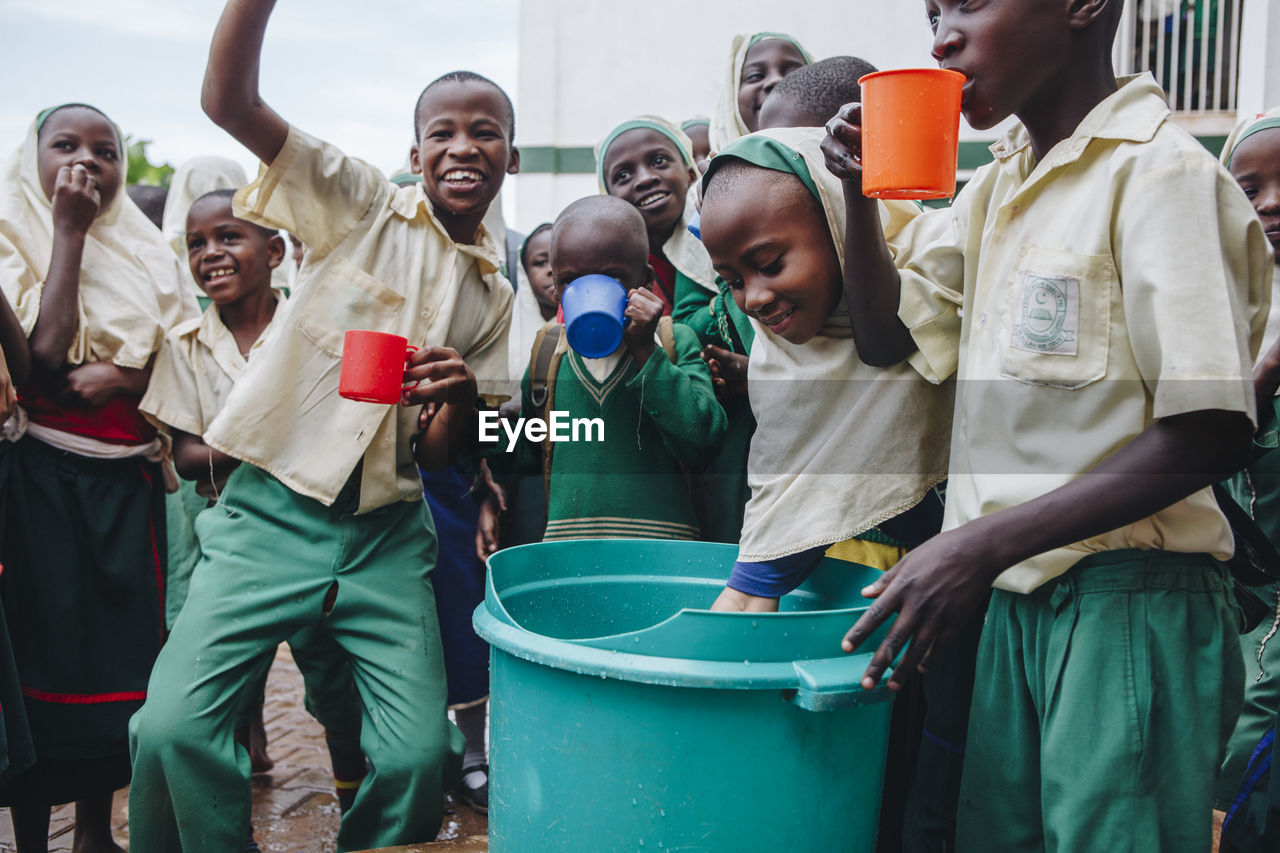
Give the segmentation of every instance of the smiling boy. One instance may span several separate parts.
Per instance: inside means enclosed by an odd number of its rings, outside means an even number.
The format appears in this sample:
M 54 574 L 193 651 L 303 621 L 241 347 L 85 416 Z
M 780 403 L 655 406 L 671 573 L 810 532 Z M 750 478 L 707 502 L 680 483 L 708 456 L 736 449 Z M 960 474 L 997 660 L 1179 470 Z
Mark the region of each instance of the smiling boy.
M 135 780 L 130 802 L 132 850 L 223 853 L 236 848 L 250 812 L 247 766 L 231 738 L 232 715 L 246 675 L 281 641 L 307 626 L 331 635 L 348 654 L 364 710 L 360 741 L 372 766 L 338 832 L 339 851 L 432 841 L 440 825 L 444 793 L 458 773 L 460 738 L 445 717 L 445 682 L 437 618 L 428 575 L 435 561 L 435 539 L 416 466 L 441 469 L 475 433 L 477 396 L 500 397 L 507 386 L 506 341 L 512 291 L 499 273 L 500 253 L 480 222 L 507 174 L 518 169 L 510 101 L 498 86 L 468 71 L 447 75 L 426 87 L 415 108 L 414 168 L 423 174 L 423 183 L 398 188 L 375 169 L 288 125 L 257 93 L 260 52 L 273 0 L 230 0 L 213 37 L 202 102 L 207 113 L 263 161 L 258 179 L 236 195 L 236 216 L 297 235 L 308 248 L 307 263 L 288 314 L 247 367 L 204 437 L 206 445 L 240 460 L 218 502 L 198 520 L 203 556 L 193 575 L 189 598 L 153 671 L 147 702 L 133 721 Z M 408 360 L 404 406 L 386 406 L 344 400 L 337 392 L 345 330 L 370 329 L 402 335 L 419 348 Z M 424 403 L 436 403 L 435 415 L 420 429 L 418 417 Z
M 1209 847 L 1212 790 L 1221 748 L 1239 707 L 1241 668 L 1227 570 L 1232 534 L 1207 487 L 1242 464 L 1255 411 L 1250 372 L 1269 304 L 1270 255 L 1261 227 L 1232 179 L 1194 139 L 1173 125 L 1164 95 L 1149 75 L 1116 80 L 1110 52 L 1122 9 L 1118 0 L 926 0 L 936 60 L 966 76 L 962 109 L 971 126 L 986 130 L 1013 114 L 1020 121 L 992 147 L 996 162 L 978 171 L 950 209 L 919 216 L 891 255 L 860 192 L 860 107 L 848 106 L 828 125 L 827 164 L 844 182 L 850 221 L 845 243 L 865 260 L 845 273 L 858 353 L 875 364 L 909 360 L 928 378 L 959 377 L 944 531 L 910 554 L 865 593 L 877 599 L 844 639 L 850 651 L 895 610 L 899 615 L 863 680 L 873 686 L 901 651 L 891 687 L 933 664 L 992 585 L 979 650 L 957 828 L 958 850 L 1203 850 Z

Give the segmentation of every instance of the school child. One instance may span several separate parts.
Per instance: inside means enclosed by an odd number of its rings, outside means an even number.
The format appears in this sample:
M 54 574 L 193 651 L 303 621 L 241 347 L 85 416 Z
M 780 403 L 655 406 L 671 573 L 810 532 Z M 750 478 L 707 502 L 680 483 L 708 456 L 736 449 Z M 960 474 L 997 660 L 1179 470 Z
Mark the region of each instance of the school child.
M 201 316 L 180 324 L 170 331 L 157 357 L 150 382 L 139 409 L 172 435 L 177 474 L 193 484 L 207 507 L 217 499 L 240 460 L 209 448 L 202 439 L 252 355 L 259 351 L 283 310 L 284 294 L 272 287 L 273 271 L 284 261 L 285 245 L 278 233 L 233 216 L 232 190 L 219 190 L 201 196 L 188 208 L 187 239 L 191 274 L 213 301 Z M 304 678 L 307 710 L 322 724 L 334 771 L 336 796 L 342 811 L 348 809 L 365 774 L 365 756 L 359 749 L 360 707 L 344 651 L 329 637 L 314 629 L 305 629 L 289 639 L 292 654 Z M 246 693 L 248 725 L 237 726 L 237 736 L 256 762 L 255 747 L 265 758 L 265 737 L 255 745 L 251 729 L 262 726 L 262 696 L 270 664 L 269 657 Z M 168 589 L 167 605 L 180 612 L 189 587 L 181 586 L 181 599 Z
M 783 33 L 759 32 L 749 35 L 736 35 L 731 42 L 726 84 L 722 89 L 710 121 L 708 135 L 711 154 L 718 153 L 735 139 L 759 129 L 759 112 L 764 100 L 780 80 L 793 71 L 813 62 L 813 58 L 796 39 Z
M 1115 80 L 1110 52 L 1122 9 L 1118 2 L 968 4 L 927 0 L 935 59 L 967 76 L 962 109 L 971 126 L 986 130 L 1013 114 L 1020 121 L 992 147 L 996 162 L 978 171 L 949 209 L 922 214 L 888 251 L 860 187 L 859 106 L 842 109 L 824 143 L 830 168 L 843 178 L 850 215 L 846 244 L 864 259 L 845 280 L 860 358 L 875 364 L 909 361 L 929 378 L 959 378 L 943 532 L 908 555 L 864 593 L 875 600 L 842 642 L 851 651 L 895 610 L 898 620 L 871 660 L 863 684 L 876 683 L 901 650 L 891 687 L 932 666 L 993 584 L 982 630 L 964 764 L 956 843 L 957 850 L 1207 850 L 1215 772 L 1240 703 L 1241 661 L 1224 559 L 1232 555 L 1232 532 L 1206 487 L 1242 464 L 1256 410 L 1249 375 L 1269 305 L 1272 258 L 1262 227 L 1232 178 L 1194 139 L 1173 124 L 1162 92 L 1149 75 Z
M 1270 312 L 1264 332 L 1260 357 L 1254 371 L 1261 428 L 1254 438 L 1253 461 L 1240 473 L 1227 482 L 1227 489 L 1273 543 L 1280 542 L 1280 455 L 1273 450 L 1280 438 L 1277 434 L 1276 388 L 1280 386 L 1280 350 L 1275 345 L 1280 336 L 1280 109 L 1274 109 L 1242 122 L 1226 141 L 1221 159 L 1252 203 L 1274 251 Z M 1280 619 L 1280 589 L 1274 584 L 1249 588 L 1271 607 L 1274 618 L 1264 618 L 1255 629 L 1239 638 L 1246 676 L 1243 708 L 1228 743 L 1215 795 L 1215 809 L 1224 812 L 1238 812 L 1257 785 L 1246 770 L 1258 764 L 1254 754 L 1260 740 L 1274 728 L 1280 704 L 1280 644 L 1273 642 Z
M 716 291 L 713 272 L 704 248 L 684 226 L 686 196 L 697 174 L 688 137 L 670 122 L 655 116 L 642 116 L 617 125 L 596 148 L 597 175 L 602 192 L 621 198 L 640 211 L 646 225 L 649 244 L 649 262 L 656 274 L 653 293 L 664 302 L 663 313 L 682 323 L 685 316 L 705 305 Z
M 248 180 L 243 168 L 233 160 L 224 157 L 208 155 L 189 158 L 178 165 L 172 176 L 163 216 L 161 229 L 184 270 L 184 279 L 188 255 L 186 239 L 187 213 L 195 200 L 210 192 L 225 189 L 237 189 L 247 184 Z M 188 282 L 203 311 L 210 303 L 209 298 L 192 278 Z
M 232 850 L 250 816 L 245 774 L 231 731 L 236 702 L 254 665 L 302 627 L 320 627 L 347 651 L 364 709 L 360 742 L 372 766 L 338 832 L 339 851 L 431 841 L 440 827 L 444 793 L 458 776 L 461 739 L 445 715 L 445 683 L 436 611 L 428 578 L 437 550 L 417 468 L 443 469 L 475 434 L 480 396 L 496 404 L 503 393 L 511 290 L 500 274 L 500 251 L 480 224 L 505 175 L 518 169 L 511 102 L 497 85 L 471 72 L 453 72 L 427 85 L 415 107 L 413 164 L 423 183 L 397 188 L 377 170 L 288 125 L 256 92 L 261 48 L 272 0 L 228 3 L 213 38 L 203 95 L 205 111 L 263 162 L 258 179 L 236 195 L 237 216 L 297 235 L 308 249 L 301 280 L 286 316 L 242 374 L 203 439 L 210 448 L 240 459 L 216 506 L 198 518 L 203 553 L 185 606 L 155 666 L 148 701 L 132 723 L 135 775 L 130 798 L 131 849 L 137 853 Z M 403 335 L 419 349 L 407 358 L 405 405 L 391 407 L 347 400 L 337 395 L 344 331 L 367 328 Z M 437 404 L 424 430 L 418 425 L 422 407 Z
M 691 151 L 695 164 L 703 162 L 710 157 L 710 148 L 709 135 L 710 119 L 702 116 L 696 116 L 681 123 L 680 128 L 689 137 L 691 144 Z
M 685 200 L 698 173 L 688 137 L 671 123 L 651 115 L 628 120 L 612 130 L 597 148 L 597 171 L 602 191 L 630 202 L 644 217 L 649 237 L 649 263 L 656 273 L 656 289 L 671 306 L 671 319 L 694 330 L 704 345 L 724 347 L 726 360 L 736 341 L 724 315 L 714 313 L 713 301 L 719 290 L 706 250 L 685 226 Z M 742 395 L 719 394 L 730 423 L 724 447 L 693 480 L 705 538 L 712 541 L 735 542 L 741 529 L 743 508 L 748 497 L 745 474 L 746 449 L 755 422 Z M 717 375 L 721 371 L 718 363 L 710 366 Z M 745 348 L 738 342 L 735 351 L 742 352 Z M 720 389 L 724 389 L 724 379 L 718 376 Z
M 131 778 L 125 725 L 144 697 L 149 672 L 163 636 L 163 511 L 162 442 L 136 408 L 148 379 L 150 362 L 167 329 L 197 311 L 194 301 L 183 291 L 176 262 L 160 235 L 124 192 L 126 160 L 120 132 L 98 108 L 69 104 L 43 111 L 31 125 L 23 145 L 7 162 L 0 190 L 0 284 L 29 342 L 31 377 L 18 391 L 20 410 L 8 422 L 0 451 L 6 469 L 0 586 L 35 755 L 34 765 L 0 784 L 0 803 L 11 808 L 18 845 L 24 852 L 46 850 L 50 805 L 77 801 L 76 848 L 85 851 L 116 851 L 110 828 L 112 793 Z
M 542 223 L 534 228 L 525 239 L 520 249 L 521 270 L 530 285 L 528 289 L 535 299 L 539 314 L 544 324 L 555 320 L 559 307 L 553 271 L 550 264 L 550 240 L 552 223 Z
M 695 334 L 663 317 L 661 301 L 650 290 L 654 274 L 648 262 L 648 237 L 644 219 L 632 205 L 610 196 L 579 199 L 559 215 L 551 233 L 551 260 L 558 296 L 571 281 L 588 274 L 603 274 L 618 280 L 629 292 L 623 341 L 615 352 L 602 358 L 585 358 L 569 349 L 562 335 L 542 379 L 546 386 L 535 396 L 533 385 L 540 347 L 535 344 L 534 361 L 522 384 L 523 417 L 547 418 L 550 411 L 564 411 L 569 418 L 601 419 L 604 426 L 587 440 L 545 443 L 548 503 L 545 541 L 581 538 L 636 538 L 699 539 L 700 531 L 684 468 L 704 463 L 719 446 L 725 426 L 725 414 L 716 401 L 707 368 L 700 358 Z
M 704 181 L 703 236 L 718 272 L 755 329 L 747 391 L 758 421 L 747 466 L 750 491 L 736 564 L 714 610 L 777 610 L 779 598 L 799 585 L 825 555 L 884 570 L 939 529 L 942 505 L 937 488 L 945 473 L 954 385 L 935 388 L 906 365 L 885 369 L 863 365 L 850 341 L 850 317 L 844 305 L 842 267 L 856 261 L 843 253 L 844 203 L 840 182 L 822 167 L 820 128 L 768 129 L 735 141 L 712 160 Z M 958 765 L 932 764 L 929 781 L 910 788 L 910 773 L 898 768 L 922 748 L 920 696 L 912 693 L 896 700 L 878 838 L 897 850 L 902 833 L 916 828 L 902 818 L 909 790 L 928 803 L 919 787 L 950 775 L 958 785 Z M 880 211 L 889 240 L 920 211 L 909 202 L 887 202 Z M 929 737 L 947 737 L 947 702 L 939 700 Z
M 224 157 L 207 155 L 190 158 L 180 163 L 173 173 L 161 227 L 183 268 L 183 276 L 203 311 L 211 304 L 210 298 L 189 273 L 187 238 L 187 215 L 194 201 L 210 192 L 237 189 L 248 183 L 244 170 L 237 162 Z M 167 548 L 168 564 L 165 610 L 167 630 L 171 628 L 186 599 L 191 574 L 201 554 L 194 530 L 194 518 L 208 506 L 209 496 L 198 493 L 195 481 L 181 478 L 178 489 L 166 495 Z M 253 773 L 265 773 L 275 765 L 269 755 L 262 707 L 259 703 L 250 720 L 250 754 Z M 272 272 L 274 286 L 287 294 L 295 265 L 280 264 Z
M 514 271 L 515 296 L 512 321 L 508 342 L 510 376 L 518 379 L 523 373 L 533 341 L 539 329 L 556 319 L 558 310 L 549 258 L 551 223 L 543 223 L 534 228 L 521 242 L 517 252 L 518 263 Z
M 860 78 L 877 70 L 874 66 L 862 59 L 850 56 L 829 57 L 801 68 L 783 78 L 763 102 L 759 117 L 760 129 L 783 127 L 824 127 L 846 103 L 861 102 Z
M 520 473 L 514 470 L 503 470 L 502 500 L 493 492 L 484 495 L 480 504 L 476 535 L 476 554 L 482 562 L 500 548 L 541 541 L 545 525 L 546 501 L 542 467 L 539 463 L 535 473 Z M 551 223 L 542 223 L 533 229 L 521 244 L 519 252 L 520 276 L 509 344 L 509 359 L 520 362 L 512 367 L 511 376 L 523 376 L 539 330 L 557 322 L 559 303 L 550 262 Z M 501 416 L 512 421 L 520 416 L 521 397 L 517 390 L 515 396 L 500 407 Z M 516 337 L 517 324 L 523 320 L 538 323 L 532 335 Z

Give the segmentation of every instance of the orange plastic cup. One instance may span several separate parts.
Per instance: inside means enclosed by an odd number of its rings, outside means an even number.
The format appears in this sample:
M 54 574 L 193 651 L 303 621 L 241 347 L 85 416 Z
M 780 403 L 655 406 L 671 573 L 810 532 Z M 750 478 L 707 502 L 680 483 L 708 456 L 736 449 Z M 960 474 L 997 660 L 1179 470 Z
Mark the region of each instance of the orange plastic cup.
M 404 375 L 408 358 L 417 348 L 408 344 L 405 337 L 376 331 L 360 330 L 349 330 L 345 333 L 339 384 L 339 395 L 350 400 L 394 405 L 400 401 L 404 383 Z
M 926 199 L 949 198 L 955 194 L 959 123 L 964 75 L 954 71 L 938 69 L 905 69 L 872 73 L 861 78 L 863 127 L 862 140 L 862 179 L 864 196 L 883 199 Z

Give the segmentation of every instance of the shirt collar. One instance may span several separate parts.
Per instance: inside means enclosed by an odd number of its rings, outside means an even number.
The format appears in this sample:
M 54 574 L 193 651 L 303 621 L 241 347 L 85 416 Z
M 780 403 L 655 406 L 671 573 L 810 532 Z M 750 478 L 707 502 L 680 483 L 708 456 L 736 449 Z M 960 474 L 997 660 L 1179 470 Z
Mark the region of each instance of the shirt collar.
M 495 285 L 494 277 L 500 277 L 502 255 L 492 235 L 481 224 L 475 244 L 454 244 L 458 251 L 476 259 L 481 278 L 488 290 L 492 290 Z M 411 220 L 417 217 L 419 211 L 424 212 L 432 226 L 448 240 L 453 241 L 443 225 L 436 216 L 433 208 L 420 183 L 399 187 L 393 196 L 390 205 L 393 211 L 404 219 Z
M 1150 141 L 1171 112 L 1163 92 L 1149 72 L 1117 78 L 1118 90 L 1096 105 L 1085 117 L 1070 137 L 1056 145 L 1080 153 L 1092 138 L 1138 142 Z M 1008 160 L 1026 150 L 1031 144 L 1028 132 L 1021 123 L 1017 123 L 989 148 L 997 160 Z

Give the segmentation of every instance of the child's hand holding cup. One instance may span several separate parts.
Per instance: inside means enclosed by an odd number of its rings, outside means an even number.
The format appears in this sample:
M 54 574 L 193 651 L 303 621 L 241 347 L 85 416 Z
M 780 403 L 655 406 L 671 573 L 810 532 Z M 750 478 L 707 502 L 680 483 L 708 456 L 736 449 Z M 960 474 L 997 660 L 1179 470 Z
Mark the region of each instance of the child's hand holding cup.
M 944 69 L 903 69 L 872 73 L 861 78 L 862 103 L 846 104 L 827 125 L 827 136 L 822 145 L 828 169 L 843 181 L 858 182 L 865 196 L 882 199 L 933 199 L 953 197 L 955 190 L 959 122 L 965 75 Z

